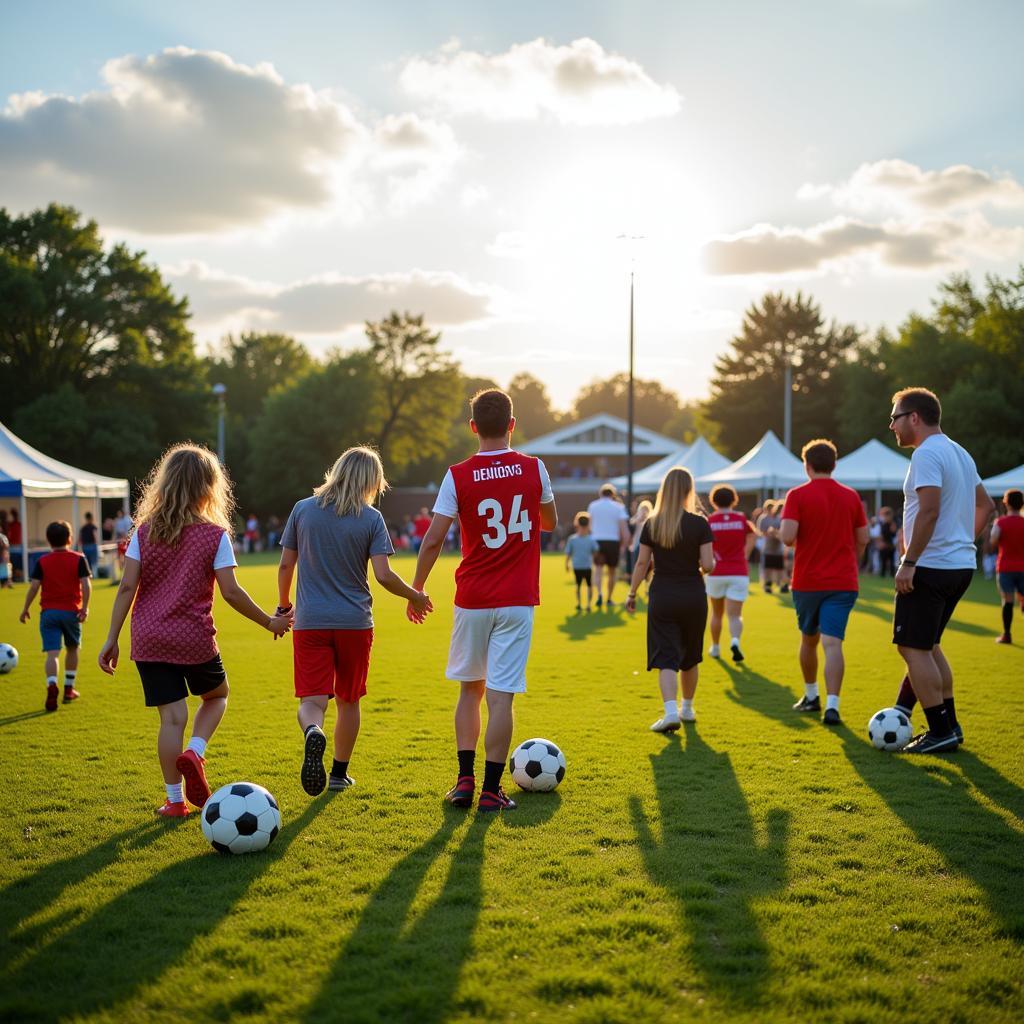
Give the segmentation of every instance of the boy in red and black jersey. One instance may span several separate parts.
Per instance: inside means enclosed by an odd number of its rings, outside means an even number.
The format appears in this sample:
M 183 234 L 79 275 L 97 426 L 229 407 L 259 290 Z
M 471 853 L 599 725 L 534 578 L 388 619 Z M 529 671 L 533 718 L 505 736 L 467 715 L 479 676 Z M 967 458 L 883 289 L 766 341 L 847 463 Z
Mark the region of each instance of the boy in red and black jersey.
M 41 592 L 40 630 L 43 650 L 46 656 L 45 668 L 47 692 L 45 707 L 47 711 L 56 711 L 59 692 L 58 683 L 59 661 L 62 645 L 67 647 L 65 670 L 63 703 L 69 703 L 80 696 L 75 686 L 82 632 L 82 623 L 86 620 L 91 592 L 91 572 L 87 561 L 81 553 L 70 550 L 71 528 L 67 522 L 60 521 L 49 524 L 45 533 L 52 552 L 41 557 L 30 574 L 31 579 L 20 621 L 25 624 L 30 617 L 30 607 L 37 593 Z

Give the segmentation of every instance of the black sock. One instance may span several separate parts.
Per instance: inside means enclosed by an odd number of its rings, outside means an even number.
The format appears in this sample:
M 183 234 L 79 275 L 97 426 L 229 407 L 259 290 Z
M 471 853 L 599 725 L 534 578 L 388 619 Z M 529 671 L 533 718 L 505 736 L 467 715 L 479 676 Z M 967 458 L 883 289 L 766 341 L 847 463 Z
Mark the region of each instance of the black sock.
M 487 792 L 493 793 L 497 793 L 500 785 L 500 781 L 505 767 L 504 761 L 500 762 L 485 761 L 485 768 L 484 781 L 482 789 Z
M 897 707 L 907 712 L 908 714 L 912 712 L 917 702 L 916 695 L 910 682 L 909 676 L 905 675 L 900 685 L 896 703 Z
M 349 765 L 349 761 L 340 761 L 334 758 L 331 773 L 332 776 L 343 779 L 347 776 L 347 770 Z
M 933 738 L 938 739 L 946 738 L 952 734 L 952 729 L 946 704 L 939 704 L 932 707 L 923 708 L 928 722 L 929 732 Z
M 945 698 L 943 704 L 947 712 L 949 722 L 951 729 L 955 729 L 958 724 L 957 716 L 956 715 L 954 698 Z
M 459 776 L 474 776 L 475 762 L 475 749 L 457 750 L 459 766 Z
M 1014 609 L 1014 603 L 1011 601 L 1002 603 L 1002 614 L 1003 630 L 1006 635 L 1010 635 Z

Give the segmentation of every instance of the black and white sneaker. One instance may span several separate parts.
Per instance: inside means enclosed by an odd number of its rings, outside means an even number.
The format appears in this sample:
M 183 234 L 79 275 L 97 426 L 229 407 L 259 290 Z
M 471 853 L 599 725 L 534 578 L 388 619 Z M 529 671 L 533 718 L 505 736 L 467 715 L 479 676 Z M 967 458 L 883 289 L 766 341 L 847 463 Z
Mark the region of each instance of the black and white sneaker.
M 327 784 L 327 776 L 323 762 L 323 758 L 326 747 L 326 736 L 318 726 L 313 725 L 305 732 L 304 758 L 300 774 L 300 778 L 303 789 L 308 795 L 313 796 L 319 795 L 325 788 Z
M 737 663 L 744 661 L 744 656 L 738 644 L 731 644 L 731 652 L 732 660 Z
M 336 776 L 333 772 L 329 775 L 328 782 L 328 791 L 338 791 L 346 789 L 354 785 L 355 781 L 352 777 L 346 774 L 345 776 Z
M 953 727 L 953 733 L 957 740 L 958 747 L 959 746 L 964 744 L 964 736 L 962 727 L 959 722 Z
M 835 726 L 841 724 L 841 721 L 838 710 L 833 708 L 827 708 L 824 713 L 823 719 L 822 720 L 824 725 Z
M 810 699 L 806 695 L 793 705 L 793 710 L 800 712 L 813 713 L 821 712 L 820 695 Z
M 947 753 L 955 751 L 959 745 L 956 735 L 952 732 L 947 736 L 939 738 L 933 737 L 930 732 L 925 732 L 912 739 L 901 752 L 908 754 L 936 754 Z

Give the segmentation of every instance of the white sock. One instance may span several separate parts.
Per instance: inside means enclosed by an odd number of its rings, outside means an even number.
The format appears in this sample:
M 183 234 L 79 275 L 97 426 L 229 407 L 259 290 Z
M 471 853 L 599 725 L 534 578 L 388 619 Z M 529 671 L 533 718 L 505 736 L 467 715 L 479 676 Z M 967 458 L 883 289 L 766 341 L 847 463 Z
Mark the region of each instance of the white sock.
M 180 803 L 184 801 L 182 782 L 175 784 L 166 784 L 167 799 L 173 803 Z
M 51 676 L 46 676 L 46 684 L 47 688 L 57 685 L 57 675 Z
M 198 736 L 193 736 L 188 743 L 187 749 L 195 752 L 200 758 L 204 757 L 208 741 Z
M 676 718 L 678 717 L 678 706 L 676 700 L 669 700 L 664 702 L 665 717 Z
M 739 647 L 739 638 L 734 636 L 731 640 L 731 647 Z
M 683 713 L 692 713 L 693 709 L 693 701 L 691 698 L 690 700 L 684 699 L 682 702 L 682 709 Z
M 77 671 L 65 671 L 64 687 L 74 687 L 76 679 Z
M 839 708 L 839 695 L 828 695 L 826 702 L 826 709 L 832 709 L 838 712 Z
M 813 700 L 819 696 L 818 684 L 814 682 L 812 683 L 805 683 L 805 695 L 808 700 Z

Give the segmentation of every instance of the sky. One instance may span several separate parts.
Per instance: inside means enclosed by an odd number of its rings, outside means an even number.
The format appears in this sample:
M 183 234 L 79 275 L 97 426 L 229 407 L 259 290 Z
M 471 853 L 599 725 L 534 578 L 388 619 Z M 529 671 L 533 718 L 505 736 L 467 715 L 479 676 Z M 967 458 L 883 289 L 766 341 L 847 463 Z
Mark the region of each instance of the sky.
M 0 205 L 18 213 L 55 201 L 72 204 L 98 223 L 105 239 L 143 250 L 192 309 L 192 327 L 201 348 L 244 328 L 292 333 L 317 353 L 364 344 L 362 324 L 396 309 L 423 312 L 468 373 L 505 382 L 524 369 L 544 380 L 556 404 L 566 408 L 581 385 L 626 369 L 630 274 L 635 282 L 636 370 L 691 400 L 705 396 L 715 357 L 741 325 L 743 311 L 768 290 L 810 293 L 830 318 L 873 331 L 929 309 L 938 283 L 953 272 L 1010 274 L 1024 261 L 1024 6 L 1015 0 L 858 0 L 658 2 L 349 2 L 79 3 L 0 1 Z

